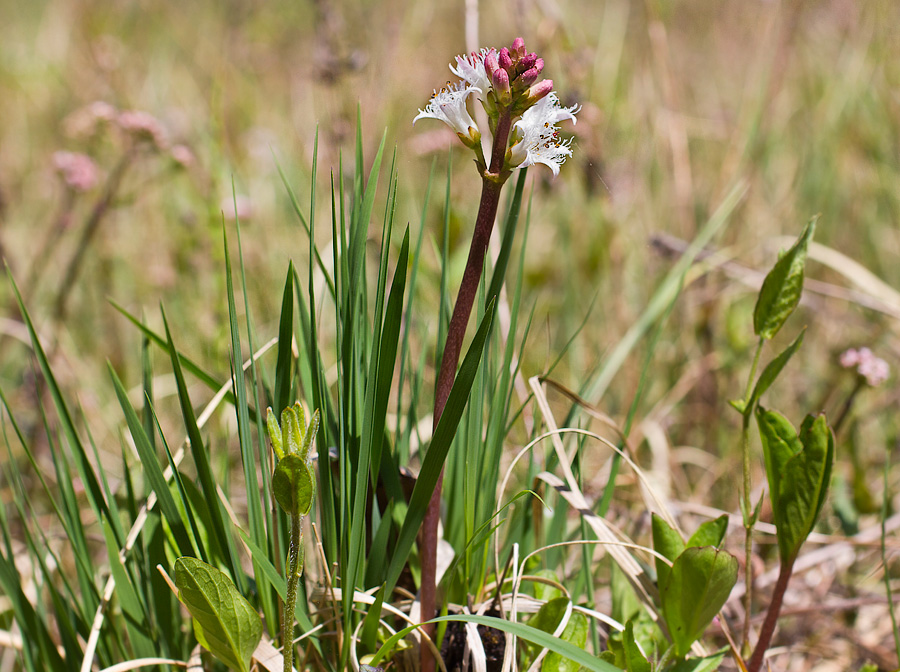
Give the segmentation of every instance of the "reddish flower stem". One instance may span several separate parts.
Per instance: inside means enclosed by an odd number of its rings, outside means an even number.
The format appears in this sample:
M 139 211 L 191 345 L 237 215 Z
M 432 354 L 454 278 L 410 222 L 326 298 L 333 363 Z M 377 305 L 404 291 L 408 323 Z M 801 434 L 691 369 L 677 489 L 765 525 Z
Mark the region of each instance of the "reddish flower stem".
M 747 669 L 751 672 L 757 672 L 761 670 L 765 654 L 769 647 L 773 636 L 787 587 L 792 573 L 795 557 L 782 562 L 779 574 L 757 644 Z M 749 618 L 749 611 L 745 617 Z
M 489 171 L 483 175 L 481 200 L 466 265 L 448 330 L 435 389 L 435 403 L 433 417 L 433 430 L 437 427 L 454 382 L 463 341 L 483 271 L 484 260 L 498 208 L 500 193 L 508 173 L 504 174 L 503 165 L 512 122 L 510 113 L 504 111 L 498 119 Z M 420 597 L 422 622 L 434 617 L 436 609 L 436 562 L 443 468 L 428 506 L 422 526 L 422 563 Z M 421 672 L 434 672 L 435 660 L 424 645 L 421 649 Z M 430 625 L 422 629 L 429 636 L 433 636 L 434 626 Z

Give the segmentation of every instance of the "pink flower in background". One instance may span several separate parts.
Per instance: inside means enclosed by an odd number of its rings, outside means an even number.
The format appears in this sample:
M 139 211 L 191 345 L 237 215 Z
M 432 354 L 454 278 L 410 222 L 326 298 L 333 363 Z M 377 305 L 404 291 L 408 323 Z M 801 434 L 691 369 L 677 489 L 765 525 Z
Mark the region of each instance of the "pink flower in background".
M 840 363 L 842 367 L 847 368 L 856 367 L 857 375 L 865 379 L 868 385 L 875 387 L 886 381 L 890 374 L 890 367 L 886 361 L 878 357 L 867 347 L 856 349 L 848 349 L 840 355 Z
M 195 161 L 195 157 L 192 151 L 187 146 L 180 144 L 173 146 L 170 150 L 170 156 L 175 162 L 184 168 L 190 167 Z
M 64 151 L 54 152 L 53 159 L 54 168 L 69 188 L 75 191 L 82 192 L 92 189 L 98 181 L 98 169 L 91 158 L 83 154 Z
M 168 140 L 165 131 L 157 118 L 145 111 L 127 111 L 119 114 L 117 121 L 119 126 L 136 140 L 150 142 L 159 149 L 165 149 L 168 145 Z
M 70 114 L 63 123 L 66 134 L 72 137 L 88 137 L 96 133 L 100 126 L 115 121 L 118 113 L 115 107 L 105 101 L 96 101 Z

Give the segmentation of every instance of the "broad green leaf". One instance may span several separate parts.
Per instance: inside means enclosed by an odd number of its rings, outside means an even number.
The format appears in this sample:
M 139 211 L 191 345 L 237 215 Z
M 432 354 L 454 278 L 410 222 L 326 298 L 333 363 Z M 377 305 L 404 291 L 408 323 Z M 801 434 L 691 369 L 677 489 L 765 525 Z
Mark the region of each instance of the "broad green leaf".
M 274 473 L 272 484 L 274 496 L 277 502 L 286 513 L 293 516 L 305 516 L 309 513 L 312 502 L 314 487 L 314 480 L 311 468 L 297 455 L 289 454 L 279 461 Z
M 742 413 L 751 413 L 746 409 L 753 409 L 760 397 L 769 389 L 785 366 L 801 345 L 805 334 L 805 327 L 793 342 L 781 353 L 767 365 L 757 381 L 751 396 L 750 401 L 743 409 L 739 409 Z
M 725 648 L 711 655 L 701 658 L 693 658 L 679 662 L 672 667 L 668 672 L 713 672 L 718 669 L 728 653 L 728 649 Z
M 532 585 L 533 594 L 536 599 L 548 602 L 564 595 L 557 587 L 543 583 L 535 582 Z M 532 575 L 551 580 L 557 583 L 560 583 L 557 573 L 550 569 L 539 569 L 531 573 Z
M 529 621 L 530 626 L 548 633 L 553 633 L 561 621 L 568 606 L 570 600 L 565 597 L 559 597 L 546 602 Z
M 779 550 L 783 561 L 795 557 L 806 538 L 812 530 L 824 503 L 830 478 L 834 453 L 833 436 L 824 415 L 807 416 L 802 425 L 798 436 L 790 422 L 778 413 L 759 408 L 757 414 L 764 451 L 775 523 L 778 530 Z
M 754 312 L 754 330 L 757 335 L 765 339 L 770 339 L 778 332 L 799 302 L 802 291 L 808 246 L 814 234 L 817 215 L 809 221 L 794 246 L 780 258 L 766 277 L 760 291 Z
M 626 672 L 651 672 L 651 665 L 638 646 L 635 639 L 633 622 L 629 620 L 626 624 L 623 641 L 623 648 L 625 667 Z
M 773 512 L 776 526 L 780 526 L 781 518 L 781 508 L 778 502 L 781 481 L 785 473 L 785 464 L 803 449 L 792 424 L 783 416 L 776 412 L 767 410 L 761 406 L 756 409 L 757 422 L 763 447 L 765 465 L 770 494 L 773 504 Z
M 559 638 L 581 649 L 585 648 L 588 635 L 588 622 L 585 615 L 576 611 L 571 614 L 569 620 Z M 581 668 L 580 663 L 569 659 L 554 651 L 550 651 L 544 659 L 540 670 L 547 672 L 578 672 Z
M 192 615 L 197 640 L 214 655 L 232 669 L 241 672 L 249 672 L 251 657 L 262 636 L 262 623 L 258 614 L 224 573 L 194 558 L 183 557 L 177 560 L 175 566 L 175 582 L 179 589 L 179 597 Z
M 685 544 L 679 532 L 675 530 L 661 517 L 654 513 L 651 518 L 653 546 L 655 551 L 673 562 L 680 556 L 685 549 Z M 662 559 L 656 558 L 657 581 L 660 588 L 665 585 L 668 579 L 670 568 Z
M 722 550 L 707 546 L 700 548 L 687 548 L 676 560 L 669 574 L 667 583 L 661 585 L 661 597 L 663 612 L 678 657 L 683 657 L 688 653 L 693 642 L 699 638 L 726 601 L 737 579 L 738 563 L 735 557 Z
M 719 547 L 722 543 L 728 527 L 728 515 L 725 514 L 713 520 L 707 521 L 701 524 L 696 531 L 690 538 L 687 543 L 687 547 L 697 547 L 710 546 Z

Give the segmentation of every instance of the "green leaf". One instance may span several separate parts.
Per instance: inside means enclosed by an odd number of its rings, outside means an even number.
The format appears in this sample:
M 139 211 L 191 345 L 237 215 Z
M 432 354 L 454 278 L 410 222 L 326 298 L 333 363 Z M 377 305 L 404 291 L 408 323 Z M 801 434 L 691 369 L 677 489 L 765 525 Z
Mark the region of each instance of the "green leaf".
M 623 640 L 623 647 L 625 666 L 626 672 L 651 672 L 651 665 L 638 646 L 634 636 L 634 627 L 633 623 L 630 619 L 626 624 Z
M 693 658 L 679 662 L 672 667 L 668 672 L 713 672 L 718 669 L 728 652 L 728 648 L 724 648 L 716 653 L 702 658 Z
M 548 633 L 553 633 L 559 624 L 564 615 L 570 601 L 567 597 L 559 597 L 544 603 L 530 620 L 528 624 L 533 627 Z
M 579 612 L 573 612 L 570 616 L 569 620 L 559 638 L 581 649 L 586 647 L 588 633 L 588 622 L 586 616 Z M 569 659 L 554 651 L 550 651 L 544 659 L 540 670 L 547 672 L 578 672 L 581 668 L 580 663 Z
M 492 321 L 496 304 L 492 302 L 487 309 L 454 381 L 446 406 L 437 426 L 411 496 L 408 510 L 401 528 L 388 571 L 386 583 L 382 589 L 387 596 L 392 592 L 408 557 L 425 514 L 426 509 L 442 469 L 457 429 L 483 355 L 486 338 Z
M 697 547 L 710 546 L 719 547 L 722 543 L 728 527 L 728 515 L 725 514 L 713 520 L 707 521 L 700 525 L 697 530 L 687 542 L 687 547 Z
M 685 544 L 679 532 L 675 530 L 661 517 L 654 513 L 651 518 L 653 546 L 655 551 L 673 562 L 685 551 Z M 669 578 L 670 567 L 658 557 L 655 561 L 656 565 L 658 586 L 663 587 Z
M 229 578 L 220 571 L 194 558 L 182 557 L 175 562 L 175 582 L 179 589 L 179 598 L 191 613 L 198 642 L 229 667 L 240 672 L 248 672 L 252 655 L 262 637 L 262 622 L 256 611 L 237 590 Z
M 297 455 L 290 454 L 284 457 L 278 464 L 275 470 L 272 483 L 273 491 L 276 501 L 286 513 L 292 516 L 307 516 L 310 510 L 314 491 L 314 478 L 311 468 Z
M 292 354 L 291 350 L 293 330 L 293 296 L 292 292 L 293 276 L 293 262 L 289 262 L 283 293 L 280 322 L 279 323 L 279 337 L 275 375 L 274 403 L 276 408 L 285 408 L 289 403 L 292 368 Z
M 533 594 L 536 599 L 548 602 L 559 597 L 563 596 L 562 591 L 554 586 L 538 582 L 533 582 Z M 559 578 L 556 572 L 550 569 L 539 569 L 531 573 L 532 575 L 545 578 L 560 584 Z
M 805 334 L 805 327 L 793 342 L 781 353 L 768 364 L 757 381 L 748 404 L 744 408 L 740 409 L 742 413 L 750 413 L 755 406 L 760 397 L 769 389 L 785 366 L 801 345 Z
M 722 550 L 707 546 L 700 548 L 687 548 L 676 560 L 669 574 L 667 583 L 661 585 L 661 597 L 663 612 L 678 657 L 683 657 L 688 653 L 693 642 L 699 638 L 726 601 L 737 579 L 738 563 L 735 557 Z
M 757 335 L 767 340 L 772 338 L 780 329 L 798 304 L 802 292 L 806 257 L 809 243 L 813 236 L 818 215 L 809 221 L 794 246 L 778 260 L 763 282 L 754 311 L 754 330 Z
M 804 420 L 798 436 L 789 421 L 780 414 L 760 407 L 757 413 L 773 507 L 773 514 L 778 533 L 779 550 L 783 562 L 796 556 L 802 544 L 812 530 L 824 503 L 830 479 L 834 453 L 833 436 L 824 415 L 810 415 Z
M 276 416 L 271 407 L 267 408 L 267 429 L 273 449 L 278 459 L 284 459 L 284 449 L 282 432 Z

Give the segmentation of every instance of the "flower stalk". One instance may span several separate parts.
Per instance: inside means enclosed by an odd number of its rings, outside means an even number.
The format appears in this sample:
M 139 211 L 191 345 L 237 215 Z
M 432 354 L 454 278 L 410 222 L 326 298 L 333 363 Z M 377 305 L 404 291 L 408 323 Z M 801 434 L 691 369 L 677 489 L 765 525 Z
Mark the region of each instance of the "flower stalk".
M 482 182 L 481 198 L 466 265 L 448 329 L 436 382 L 433 427 L 437 427 L 453 386 L 464 338 L 484 268 L 484 261 L 497 213 L 501 191 L 513 170 L 544 162 L 557 175 L 560 166 L 571 153 L 568 141 L 560 140 L 556 123 L 563 120 L 575 120 L 576 107 L 562 108 L 549 80 L 538 80 L 545 63 L 536 54 L 527 52 L 523 38 L 517 38 L 509 48 L 489 49 L 456 58 L 456 66 L 451 65 L 451 71 L 461 79 L 457 84 L 449 83 L 434 95 L 424 110 L 420 110 L 414 121 L 424 118 L 438 119 L 452 128 L 465 146 L 473 151 Z M 443 469 L 427 508 L 421 530 L 422 571 L 420 593 L 421 619 L 426 622 L 436 614 L 436 564 Z M 476 95 L 487 113 L 492 140 L 490 162 L 486 163 L 481 148 L 481 133 L 466 106 L 471 95 Z M 421 669 L 425 672 L 433 672 L 435 661 L 424 645 L 421 649 Z M 433 625 L 422 628 L 428 637 L 433 633 Z

